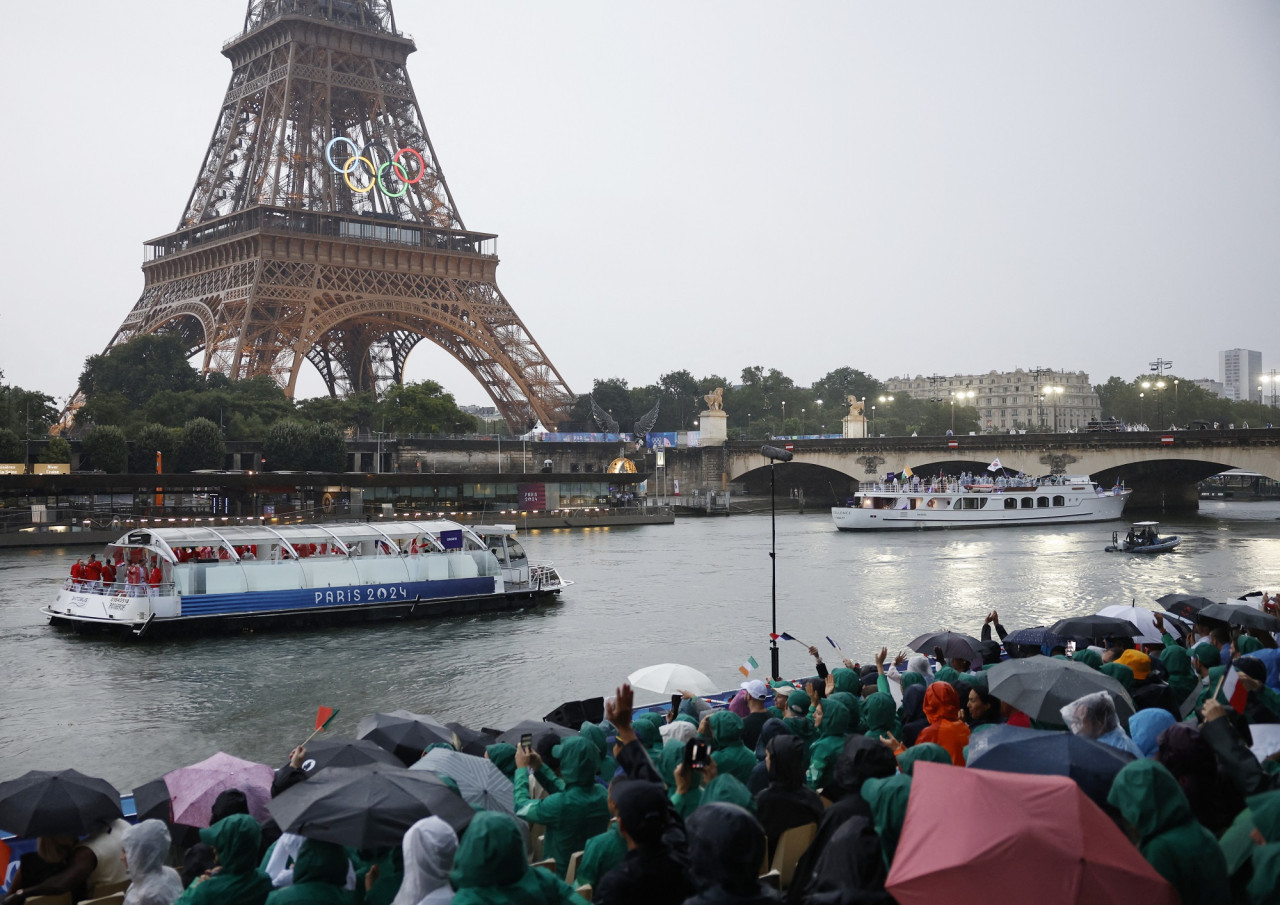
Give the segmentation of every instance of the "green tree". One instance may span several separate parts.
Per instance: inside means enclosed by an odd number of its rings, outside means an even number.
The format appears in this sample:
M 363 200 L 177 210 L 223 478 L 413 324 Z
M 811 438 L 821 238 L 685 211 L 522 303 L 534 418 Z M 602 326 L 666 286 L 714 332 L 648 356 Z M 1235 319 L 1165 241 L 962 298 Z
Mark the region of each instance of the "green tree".
M 459 409 L 452 395 L 446 392 L 439 383 L 427 381 L 390 386 L 377 410 L 378 423 L 385 425 L 383 429 L 391 433 L 420 435 L 473 433 L 479 430 L 480 424 L 477 419 Z
M 346 468 L 346 447 L 342 433 L 332 425 L 312 422 L 306 425 L 306 433 L 309 452 L 307 470 L 330 472 L 340 472 Z
M 225 463 L 225 442 L 222 434 L 217 425 L 207 418 L 196 418 L 187 422 L 182 428 L 177 449 L 177 471 L 190 472 L 199 470 L 222 469 Z
M 842 367 L 829 372 L 812 386 L 812 392 L 815 400 L 822 399 L 824 408 L 831 412 L 838 411 L 838 419 L 842 419 L 848 412 L 848 396 L 854 396 L 860 399 L 873 399 L 884 392 L 884 384 L 862 371 L 849 367 Z
M 330 424 L 307 423 L 292 419 L 277 422 L 268 431 L 263 444 L 263 456 L 270 471 L 341 471 L 345 467 L 346 449 L 341 433 Z
M 176 430 L 157 423 L 150 423 L 142 426 L 136 433 L 130 445 L 129 468 L 131 473 L 154 473 L 156 452 L 160 453 L 163 472 L 173 472 L 179 440 Z
M 187 361 L 188 349 L 186 342 L 175 333 L 138 336 L 101 354 L 88 356 L 81 374 L 78 389 L 86 395 L 86 403 L 77 414 L 77 423 L 117 423 L 128 420 L 154 396 L 163 391 L 181 392 L 199 387 L 200 375 Z
M 0 428 L 0 461 L 8 464 L 25 462 L 25 446 L 23 440 L 13 431 L 7 428 Z
M 358 433 L 367 433 L 377 426 L 378 401 L 373 391 L 364 391 L 345 397 L 322 396 L 299 401 L 297 405 L 297 413 L 302 420 L 326 423 L 344 431 L 349 429 Z
M 72 449 L 70 443 L 65 439 L 59 436 L 55 436 L 48 441 L 37 457 L 37 462 L 55 464 L 70 464 L 72 455 Z
M 86 466 L 91 469 L 113 474 L 122 474 L 126 472 L 128 464 L 128 443 L 124 431 L 114 425 L 101 425 L 93 427 L 86 435 L 81 444 L 82 456 L 88 463 L 82 462 L 82 467 Z
M 59 413 L 55 407 L 53 398 L 49 395 L 15 386 L 0 386 L 0 427 L 9 429 L 20 437 L 43 438 L 58 419 Z

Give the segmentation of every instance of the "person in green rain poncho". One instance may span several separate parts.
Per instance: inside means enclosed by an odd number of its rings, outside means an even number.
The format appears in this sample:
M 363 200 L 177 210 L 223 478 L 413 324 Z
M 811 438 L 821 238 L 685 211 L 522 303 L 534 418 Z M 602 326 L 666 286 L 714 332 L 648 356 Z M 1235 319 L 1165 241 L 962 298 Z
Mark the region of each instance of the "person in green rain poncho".
M 807 745 L 817 737 L 817 731 L 808 714 L 811 705 L 811 701 L 807 693 L 797 689 L 790 694 L 787 699 L 787 716 L 783 721 L 788 731 Z
M 895 737 L 900 737 L 902 733 L 897 718 L 896 706 L 891 696 L 883 692 L 876 692 L 863 701 L 863 723 L 866 735 L 883 740 L 891 734 Z
M 831 781 L 834 764 L 842 749 L 846 734 L 855 728 L 853 716 L 843 702 L 828 697 L 818 704 L 815 720 L 819 737 L 811 744 L 809 752 L 810 762 L 806 777 L 807 784 L 813 789 L 821 789 Z
M 349 860 L 345 849 L 337 844 L 308 838 L 300 848 L 293 867 L 293 881 L 291 885 L 271 892 L 266 901 L 267 905 L 355 905 L 355 894 L 345 890 L 349 867 Z
M 1191 807 L 1176 778 L 1159 762 L 1148 758 L 1129 763 L 1117 773 L 1107 800 L 1132 827 L 1141 853 L 1154 868 L 1171 883 L 1184 903 L 1227 903 L 1229 899 L 1226 861 L 1215 837 L 1193 817 Z
M 234 814 L 199 832 L 200 840 L 215 849 L 219 870 L 207 879 L 198 879 L 187 888 L 177 902 L 183 905 L 263 905 L 272 888 L 271 879 L 257 866 L 261 835 L 257 820 L 247 814 Z
M 660 757 L 663 744 L 660 728 L 663 722 L 663 718 L 657 714 L 647 713 L 637 716 L 633 723 L 633 729 L 652 760 L 656 763 Z
M 583 901 L 570 886 L 545 869 L 532 867 L 527 860 L 522 833 L 514 817 L 496 812 L 480 812 L 473 819 L 464 834 L 454 860 L 450 881 L 455 890 L 453 905 L 583 905 Z
M 610 818 L 605 788 L 594 782 L 600 761 L 596 748 L 586 737 L 570 736 L 555 746 L 553 753 L 560 761 L 561 779 L 565 787 L 541 800 L 531 800 L 528 789 L 528 769 L 541 766 L 541 760 L 534 751 L 517 750 L 514 792 L 515 815 L 530 823 L 541 823 L 547 826 L 543 852 L 556 861 L 556 872 L 561 878 L 565 875 L 571 855 L 584 848 L 586 840 L 605 831 Z
M 754 752 L 747 748 L 742 741 L 743 719 L 728 711 L 716 711 L 705 718 L 699 729 L 700 734 L 709 739 L 718 774 L 729 774 L 734 776 L 745 786 L 749 780 L 751 772 L 757 762 Z
M 607 784 L 612 778 L 617 769 L 617 764 L 608 750 L 607 738 L 604 732 L 598 725 L 588 722 L 583 722 L 579 731 L 579 735 L 591 741 L 596 748 L 600 758 L 599 777 Z
M 485 750 L 485 757 L 499 769 L 507 779 L 514 781 L 514 776 L 516 767 L 515 760 L 516 748 L 510 744 L 498 743 L 488 746 Z

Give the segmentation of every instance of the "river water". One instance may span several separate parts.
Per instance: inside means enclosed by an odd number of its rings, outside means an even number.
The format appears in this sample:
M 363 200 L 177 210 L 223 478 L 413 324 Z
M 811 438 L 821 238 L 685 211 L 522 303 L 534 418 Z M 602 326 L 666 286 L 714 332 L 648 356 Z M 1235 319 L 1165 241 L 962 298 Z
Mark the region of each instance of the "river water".
M 85 548 L 0 551 L 0 657 L 7 688 L 0 702 L 0 781 L 33 769 L 76 768 L 127 789 L 220 750 L 276 766 L 309 733 L 317 705 L 341 708 L 333 729 L 349 736 L 363 714 L 403 708 L 473 725 L 504 727 L 523 717 L 539 717 L 564 701 L 605 694 L 637 667 L 670 660 L 697 666 L 726 688 L 741 680 L 738 667 L 751 655 L 767 670 L 770 621 L 769 516 L 681 520 L 674 525 L 530 532 L 526 545 L 534 559 L 551 560 L 576 584 L 556 603 L 525 613 L 332 630 L 151 642 L 76 636 L 50 629 L 38 612 Z M 1280 504 L 1206 502 L 1198 515 L 1165 521 L 1162 530 L 1183 535 L 1185 543 L 1171 555 L 1138 557 L 1101 552 L 1120 522 L 1034 530 L 1018 528 L 865 534 L 837 533 L 827 513 L 778 516 L 778 630 L 824 646 L 828 634 L 852 657 L 866 659 L 883 644 L 895 650 L 923 631 L 946 628 L 977 634 L 984 614 L 996 608 L 1010 630 L 1133 600 L 1149 605 L 1163 592 L 1193 592 L 1221 600 L 1255 590 L 1280 590 Z M 781 642 L 783 674 L 809 672 L 811 661 L 798 643 Z

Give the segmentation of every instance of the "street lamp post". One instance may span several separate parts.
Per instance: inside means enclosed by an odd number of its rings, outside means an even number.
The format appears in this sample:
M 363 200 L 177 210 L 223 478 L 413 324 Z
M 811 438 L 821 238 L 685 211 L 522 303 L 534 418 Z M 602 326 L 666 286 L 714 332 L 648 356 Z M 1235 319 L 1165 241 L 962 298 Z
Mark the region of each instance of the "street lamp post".
M 1176 378 L 1174 381 L 1175 395 L 1175 403 L 1172 415 L 1172 420 L 1176 423 L 1178 419 L 1179 397 L 1178 391 L 1179 382 Z
M 750 424 L 752 415 L 748 412 L 746 416 L 747 418 L 747 425 L 746 434 L 744 439 L 749 439 L 750 431 Z
M 1262 375 L 1259 379 L 1265 384 L 1270 384 L 1271 388 L 1271 407 L 1277 408 L 1277 384 L 1280 383 L 1280 378 L 1277 377 L 1278 370 L 1273 368 L 1266 375 Z
M 870 407 L 871 416 L 869 420 L 870 422 L 870 436 L 875 436 L 874 431 L 874 422 L 876 407 L 873 403 Z
M 806 409 L 802 407 L 801 412 L 801 421 L 800 434 L 803 435 L 805 434 L 806 422 Z
M 1261 385 L 1260 384 L 1257 388 L 1259 398 L 1260 414 L 1259 426 L 1261 427 L 1266 425 L 1266 418 Z
M 884 404 L 892 403 L 894 401 L 894 397 L 891 395 L 882 395 L 878 397 L 879 403 Z M 873 413 L 874 415 L 875 406 L 872 406 Z
M 1161 379 L 1155 382 L 1158 414 L 1157 419 L 1157 428 L 1163 430 L 1162 390 L 1166 387 L 1166 382 Z
M 1143 413 L 1144 409 L 1144 401 L 1145 393 L 1141 391 L 1139 395 L 1140 399 L 1140 416 L 1139 420 L 1141 424 L 1144 419 Z
M 785 414 L 786 404 L 785 400 L 781 402 L 781 423 L 779 431 L 779 435 L 784 435 L 786 428 L 785 421 L 786 423 L 786 418 Z
M 821 414 L 822 410 L 821 407 L 824 401 L 820 398 L 815 400 L 815 404 L 818 408 L 817 407 L 818 418 L 821 422 L 822 415 Z M 825 435 L 825 424 L 822 427 L 822 431 Z

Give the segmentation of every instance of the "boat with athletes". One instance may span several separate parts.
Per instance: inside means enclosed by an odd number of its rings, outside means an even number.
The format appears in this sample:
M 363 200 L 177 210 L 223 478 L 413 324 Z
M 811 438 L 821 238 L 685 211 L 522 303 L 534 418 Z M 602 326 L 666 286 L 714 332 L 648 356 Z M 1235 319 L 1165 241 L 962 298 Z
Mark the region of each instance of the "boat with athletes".
M 1152 521 L 1142 521 L 1133 524 L 1125 538 L 1121 540 L 1118 532 L 1113 532 L 1111 544 L 1104 548 L 1106 552 L 1125 552 L 1137 554 L 1151 554 L 1171 551 L 1180 545 L 1182 538 L 1176 535 L 1161 536 L 1158 531 L 1159 523 Z
M 515 525 L 466 526 L 447 520 L 420 521 L 325 523 L 272 526 L 140 528 L 107 545 L 102 568 L 107 578 L 96 577 L 98 567 L 67 579 L 52 602 L 40 609 L 51 625 L 80 631 L 103 630 L 140 636 L 152 633 L 189 634 L 467 614 L 532 607 L 571 585 L 552 564 L 531 562 L 517 539 Z
M 1119 519 L 1132 491 L 1120 485 L 1105 489 L 1086 476 L 1008 477 L 964 480 L 946 475 L 935 478 L 862 484 L 848 505 L 831 509 L 836 528 L 843 531 L 937 528 L 999 527 L 1096 522 Z

